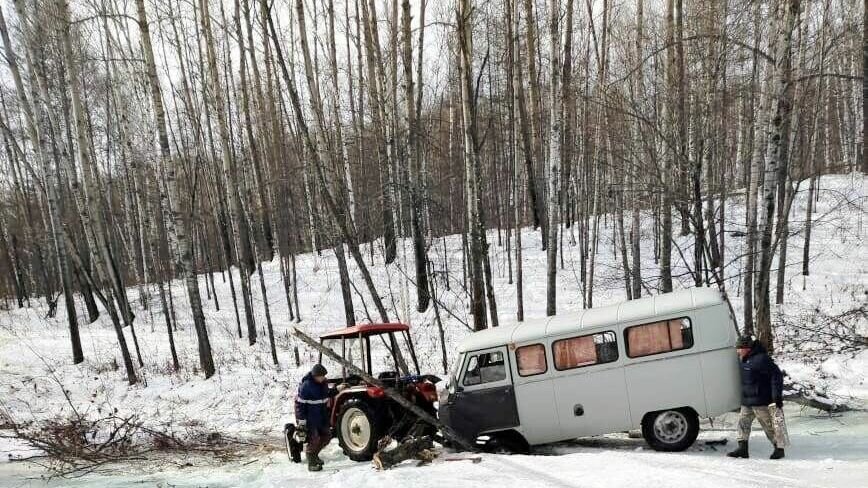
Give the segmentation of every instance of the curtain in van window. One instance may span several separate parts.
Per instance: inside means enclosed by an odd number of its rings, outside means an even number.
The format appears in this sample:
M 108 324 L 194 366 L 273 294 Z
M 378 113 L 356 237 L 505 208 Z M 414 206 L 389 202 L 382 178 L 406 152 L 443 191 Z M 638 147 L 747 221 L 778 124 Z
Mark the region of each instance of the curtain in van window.
M 670 327 L 668 322 L 657 322 L 628 329 L 628 340 L 630 356 L 634 357 L 648 355 L 672 350 Z
M 627 328 L 627 336 L 629 356 L 636 357 L 683 349 L 692 345 L 685 343 L 682 329 L 684 325 L 689 326 L 685 319 L 674 319 L 667 321 L 659 322 Z
M 524 376 L 528 376 L 545 373 L 547 369 L 545 353 L 545 347 L 541 344 L 532 344 L 534 345 L 523 346 L 516 349 L 516 357 L 519 375 Z
M 671 320 L 668 322 L 669 328 L 669 332 L 671 348 L 672 350 L 676 350 L 684 348 L 685 346 L 683 339 L 681 319 L 678 320 Z
M 555 364 L 556 368 L 560 370 L 595 364 L 597 361 L 597 351 L 593 335 L 589 335 L 568 339 L 562 340 L 555 342 L 553 347 Z

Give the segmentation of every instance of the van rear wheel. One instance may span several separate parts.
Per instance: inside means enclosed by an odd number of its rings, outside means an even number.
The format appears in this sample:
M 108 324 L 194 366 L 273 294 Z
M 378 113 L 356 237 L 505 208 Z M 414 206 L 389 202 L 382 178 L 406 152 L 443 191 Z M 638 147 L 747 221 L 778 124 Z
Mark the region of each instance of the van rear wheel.
M 644 418 L 642 424 L 642 434 L 649 446 L 658 451 L 683 451 L 693 444 L 698 436 L 699 430 L 699 420 L 697 414 L 691 409 L 683 408 L 648 413 Z

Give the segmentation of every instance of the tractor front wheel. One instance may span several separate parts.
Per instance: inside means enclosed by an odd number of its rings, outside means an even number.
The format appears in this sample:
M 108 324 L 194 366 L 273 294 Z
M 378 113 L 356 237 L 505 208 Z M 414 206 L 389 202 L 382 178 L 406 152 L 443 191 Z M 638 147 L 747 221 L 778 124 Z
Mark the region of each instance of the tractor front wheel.
M 378 442 L 385 431 L 385 424 L 378 415 L 372 405 L 360 398 L 354 398 L 348 400 L 341 406 L 337 416 L 337 437 L 344 454 L 354 461 L 370 461 L 377 450 Z

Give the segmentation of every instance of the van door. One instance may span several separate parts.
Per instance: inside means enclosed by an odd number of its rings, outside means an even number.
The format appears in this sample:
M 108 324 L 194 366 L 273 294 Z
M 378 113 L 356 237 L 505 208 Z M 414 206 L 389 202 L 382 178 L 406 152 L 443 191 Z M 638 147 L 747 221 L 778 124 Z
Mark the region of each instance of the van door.
M 616 366 L 592 366 L 584 370 L 577 371 L 572 374 L 554 379 L 554 386 L 558 409 L 558 416 L 563 432 L 572 438 L 598 435 L 630 429 L 630 413 L 625 383 L 624 368 Z
M 630 407 L 628 401 L 624 370 L 621 364 L 616 334 L 611 330 L 553 341 L 553 350 L 555 370 L 554 387 L 560 424 L 565 437 L 584 437 L 630 429 Z
M 526 441 L 532 445 L 548 443 L 565 439 L 558 419 L 553 382 L 551 378 L 551 361 L 547 360 L 547 344 L 541 343 L 535 343 L 515 348 L 512 355 L 514 368 L 513 373 L 519 418 L 522 423 L 517 430 L 523 435 Z
M 513 383 L 505 347 L 500 347 L 467 353 L 464 366 L 457 382 L 454 394 L 450 395 L 447 405 L 441 407 L 441 418 L 461 435 L 472 441 L 482 432 L 511 428 L 517 426 L 519 422 Z

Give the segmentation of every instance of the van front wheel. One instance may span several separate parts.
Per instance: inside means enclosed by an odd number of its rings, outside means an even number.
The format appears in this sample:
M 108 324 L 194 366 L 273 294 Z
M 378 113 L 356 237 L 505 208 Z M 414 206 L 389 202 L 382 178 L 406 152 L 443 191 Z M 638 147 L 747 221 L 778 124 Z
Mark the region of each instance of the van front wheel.
M 646 414 L 642 423 L 642 434 L 649 446 L 658 451 L 683 451 L 693 444 L 699 434 L 699 420 L 697 415 L 693 410 L 685 408 L 681 409 L 667 410 Z

